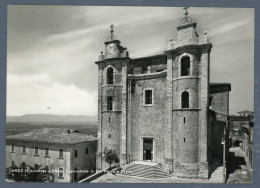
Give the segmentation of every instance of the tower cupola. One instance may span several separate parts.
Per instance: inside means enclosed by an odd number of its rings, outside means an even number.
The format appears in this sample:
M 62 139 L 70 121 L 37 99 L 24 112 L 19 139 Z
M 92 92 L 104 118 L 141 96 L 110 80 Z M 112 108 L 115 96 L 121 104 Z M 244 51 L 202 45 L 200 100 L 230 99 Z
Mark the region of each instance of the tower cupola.
M 105 53 L 101 52 L 101 56 L 100 54 L 99 60 L 103 60 L 113 58 L 121 58 L 128 57 L 128 53 L 127 48 L 124 47 L 119 44 L 121 43 L 120 41 L 116 39 L 116 37 L 114 33 L 114 26 L 115 25 L 111 24 L 110 28 L 110 33 L 106 42 L 105 43 Z
M 204 33 L 200 38 L 196 31 L 197 23 L 193 21 L 191 17 L 189 15 L 188 8 L 190 7 L 184 7 L 184 17 L 180 20 L 180 24 L 177 28 L 177 30 L 178 32 L 176 41 L 172 41 L 171 39 L 168 45 L 168 50 L 176 49 L 177 48 L 182 46 L 191 45 L 196 45 L 209 43 L 209 41 L 206 30 Z

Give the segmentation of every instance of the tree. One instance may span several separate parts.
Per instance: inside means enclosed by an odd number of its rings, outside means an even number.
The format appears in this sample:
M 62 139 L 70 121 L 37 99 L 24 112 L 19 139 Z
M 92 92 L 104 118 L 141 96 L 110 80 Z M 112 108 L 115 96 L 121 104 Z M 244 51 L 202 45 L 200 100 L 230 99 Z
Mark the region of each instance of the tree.
M 110 168 L 112 164 L 113 163 L 118 163 L 119 161 L 119 159 L 115 150 L 111 150 L 111 148 L 109 151 L 105 153 L 105 160 L 108 164 L 109 162 Z

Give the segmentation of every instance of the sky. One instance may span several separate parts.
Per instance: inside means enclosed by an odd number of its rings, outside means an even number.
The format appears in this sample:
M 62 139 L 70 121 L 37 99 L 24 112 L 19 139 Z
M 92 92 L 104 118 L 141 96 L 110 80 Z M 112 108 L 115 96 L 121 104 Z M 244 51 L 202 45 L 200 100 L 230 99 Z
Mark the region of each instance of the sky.
M 28 114 L 86 115 L 97 115 L 98 100 L 97 87 L 98 78 L 96 62 L 101 51 L 105 50 L 104 42 L 107 41 L 111 24 L 115 25 L 114 31 L 116 36 L 121 42 L 122 46 L 127 47 L 130 58 L 134 58 L 165 53 L 170 37 L 174 40 L 178 37 L 176 28 L 179 24 L 184 12 L 182 7 L 116 7 L 80 6 L 8 5 L 7 45 L 7 115 L 12 116 Z M 197 32 L 200 36 L 207 30 L 209 39 L 213 46 L 211 53 L 210 72 L 210 82 L 218 82 L 231 83 L 232 90 L 230 94 L 230 114 L 235 114 L 241 110 L 254 110 L 254 8 L 201 8 L 189 7 L 189 15 L 197 25 Z

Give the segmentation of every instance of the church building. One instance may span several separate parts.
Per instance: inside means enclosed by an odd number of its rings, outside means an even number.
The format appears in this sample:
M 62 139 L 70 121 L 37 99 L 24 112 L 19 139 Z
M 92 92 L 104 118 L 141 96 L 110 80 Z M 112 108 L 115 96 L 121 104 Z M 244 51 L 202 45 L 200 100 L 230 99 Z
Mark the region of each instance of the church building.
M 208 179 L 210 166 L 214 161 L 223 159 L 223 141 L 225 121 L 217 117 L 229 115 L 229 94 L 232 86 L 228 83 L 210 83 L 210 54 L 212 46 L 206 32 L 199 35 L 196 31 L 197 23 L 193 23 L 186 10 L 185 15 L 177 29 L 177 37 L 175 41 L 170 40 L 166 50 L 160 54 L 152 56 L 136 58 L 130 58 L 126 47 L 121 46 L 120 41 L 115 38 L 113 24 L 108 39 L 105 43 L 105 53 L 101 52 L 99 59 L 96 63 L 98 67 L 98 121 L 99 125 L 97 159 L 97 169 L 105 169 L 110 166 L 105 159 L 106 152 L 112 150 L 117 153 L 121 167 L 134 162 L 144 162 L 160 164 L 173 175 L 184 177 Z

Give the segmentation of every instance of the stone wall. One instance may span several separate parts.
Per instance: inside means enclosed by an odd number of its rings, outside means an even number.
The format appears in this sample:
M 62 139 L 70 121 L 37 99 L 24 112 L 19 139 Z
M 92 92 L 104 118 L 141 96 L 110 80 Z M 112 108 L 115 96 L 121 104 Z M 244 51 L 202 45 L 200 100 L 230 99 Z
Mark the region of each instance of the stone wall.
M 174 141 L 176 144 L 176 162 L 185 163 L 197 163 L 198 161 L 198 133 L 199 115 L 199 111 L 197 110 L 192 111 L 188 110 L 185 110 L 181 111 L 174 111 L 173 114 L 173 123 L 174 121 L 176 126 L 175 128 L 176 136 Z
M 163 163 L 164 159 L 164 129 L 166 122 L 166 93 L 166 77 L 156 79 L 138 80 L 132 80 L 131 105 L 132 106 L 131 111 L 131 160 L 142 160 L 143 151 L 141 151 L 142 147 L 142 138 L 145 137 L 154 138 L 154 147 L 157 151 L 154 151 L 154 161 Z M 152 106 L 143 106 L 143 100 L 144 99 L 143 94 L 145 88 L 153 88 L 154 101 Z
M 228 115 L 229 115 L 229 92 L 224 92 L 222 93 L 214 93 L 210 94 L 210 97 L 212 97 L 212 100 L 211 105 L 213 111 L 214 109 L 214 111 Z
M 102 169 L 105 169 L 109 167 L 109 165 L 106 161 L 105 163 L 105 153 L 103 153 L 110 150 L 114 150 L 117 152 L 118 158 L 120 154 L 120 139 L 121 135 L 120 131 L 121 119 L 121 113 L 119 112 L 105 112 L 103 113 L 102 114 L 102 147 L 103 151 L 102 156 L 103 154 L 103 160 Z M 109 121 L 110 118 L 110 123 Z
M 152 73 L 159 72 L 167 69 L 167 65 L 166 56 L 165 54 L 160 54 L 162 55 L 159 55 L 148 57 L 136 59 L 134 59 L 131 61 L 130 68 L 128 72 L 128 74 L 135 74 L 133 75 L 140 74 L 145 74 L 149 72 Z
M 92 171 L 92 173 L 95 172 L 96 168 L 96 157 L 97 145 L 97 141 L 90 141 L 92 142 L 87 142 L 79 144 L 74 145 L 72 149 L 73 152 L 71 152 L 71 169 L 73 172 L 76 168 L 79 171 L 81 170 L 82 172 L 78 172 L 77 176 L 77 180 L 79 180 L 85 177 Z M 74 156 L 74 151 L 77 150 L 77 157 Z M 86 154 L 86 148 L 88 148 L 88 152 Z
M 122 88 L 121 86 L 117 86 L 117 87 L 110 85 L 112 86 L 107 86 L 102 89 L 102 101 L 103 101 L 101 105 L 102 111 L 102 112 L 106 112 L 107 110 L 107 98 L 108 96 L 112 96 L 113 98 L 113 111 L 121 111 L 122 107 Z

